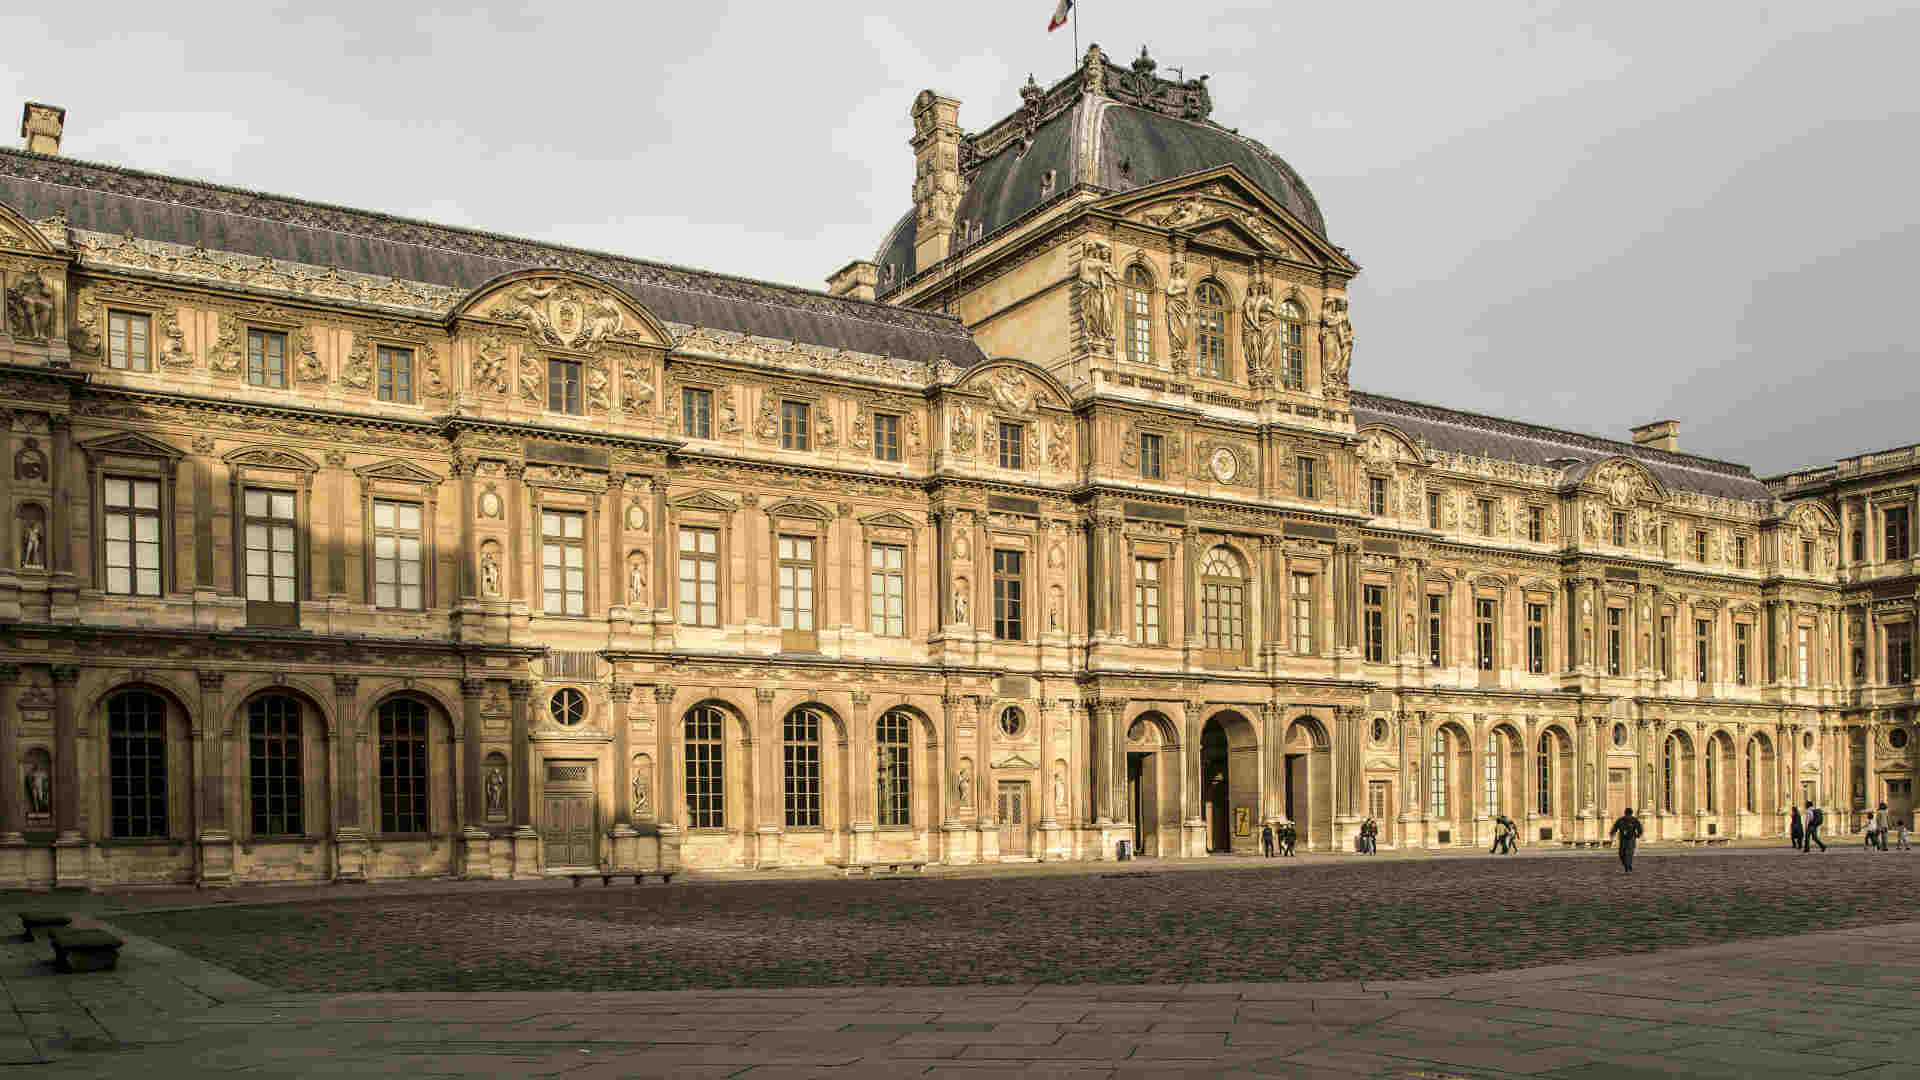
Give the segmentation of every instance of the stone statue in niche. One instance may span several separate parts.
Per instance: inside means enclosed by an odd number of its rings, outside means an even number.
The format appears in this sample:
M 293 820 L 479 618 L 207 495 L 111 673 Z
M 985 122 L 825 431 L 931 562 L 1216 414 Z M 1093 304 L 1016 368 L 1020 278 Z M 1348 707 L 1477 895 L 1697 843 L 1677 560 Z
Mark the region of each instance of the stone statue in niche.
M 23 341 L 45 341 L 52 338 L 55 318 L 54 295 L 43 276 L 37 272 L 22 275 L 7 293 L 6 302 L 9 328 L 14 338 Z
M 43 569 L 45 565 L 43 526 L 37 515 L 37 508 L 29 508 L 22 511 L 21 567 Z
M 28 755 L 23 779 L 26 813 L 29 817 L 43 818 L 50 817 L 52 812 L 51 789 L 51 772 L 45 751 L 35 749 Z
M 45 455 L 38 449 L 37 440 L 28 437 L 15 459 L 14 478 L 19 481 L 36 482 L 44 481 L 47 475 Z
M 969 618 L 967 588 L 967 581 L 963 578 L 956 580 L 953 593 L 953 618 L 956 623 L 967 623 Z
M 651 806 L 650 777 L 645 770 L 636 768 L 632 783 L 632 813 L 637 819 L 651 814 Z
M 1067 793 L 1065 772 L 1064 767 L 1057 766 L 1053 778 L 1053 798 L 1054 806 L 1058 809 L 1064 810 L 1067 805 Z
M 1354 337 L 1347 311 L 1347 300 L 1328 295 L 1323 300 L 1321 339 L 1324 383 L 1330 388 L 1347 386 Z
M 959 806 L 971 806 L 972 778 L 969 765 L 963 762 L 960 767 L 956 779 L 956 791 Z
M 1059 585 L 1052 585 L 1049 590 L 1048 630 L 1057 630 L 1061 629 L 1063 617 L 1063 591 Z
M 493 597 L 500 595 L 500 567 L 498 558 L 494 551 L 489 550 L 482 553 L 481 561 L 482 595 Z
M 1243 301 L 1242 320 L 1242 345 L 1249 375 L 1263 375 L 1270 372 L 1277 310 L 1272 298 L 1270 284 L 1263 279 L 1256 278 L 1250 283 L 1247 294 Z
M 647 599 L 648 587 L 646 558 L 643 554 L 636 554 L 633 558 L 629 574 L 629 604 L 642 603 Z
M 1100 341 L 1111 341 L 1113 337 L 1112 322 L 1113 301 L 1118 279 L 1111 265 L 1111 247 L 1095 240 L 1087 244 L 1080 266 L 1081 302 L 1083 322 L 1090 336 Z
M 502 763 L 490 761 L 487 766 L 487 773 L 484 783 L 486 813 L 489 818 L 504 818 L 507 813 L 507 791 L 506 766 Z

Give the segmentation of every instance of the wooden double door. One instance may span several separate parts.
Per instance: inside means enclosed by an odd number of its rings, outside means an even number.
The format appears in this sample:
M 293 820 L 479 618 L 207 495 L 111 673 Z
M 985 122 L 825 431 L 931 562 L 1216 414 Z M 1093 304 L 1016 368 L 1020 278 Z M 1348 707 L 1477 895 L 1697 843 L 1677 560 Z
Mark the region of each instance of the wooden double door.
M 1029 784 L 1024 781 L 1002 781 L 998 786 L 999 851 L 1002 856 L 1024 856 L 1030 854 L 1029 825 Z
M 596 763 L 592 761 L 568 761 L 550 760 L 546 762 L 539 828 L 542 837 L 545 865 L 548 869 L 597 867 L 598 849 Z

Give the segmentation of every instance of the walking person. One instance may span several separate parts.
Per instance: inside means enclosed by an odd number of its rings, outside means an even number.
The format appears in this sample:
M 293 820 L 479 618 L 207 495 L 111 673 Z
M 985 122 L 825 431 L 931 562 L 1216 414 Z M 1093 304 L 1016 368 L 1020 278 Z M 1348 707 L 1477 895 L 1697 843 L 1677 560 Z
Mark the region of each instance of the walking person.
M 1296 855 L 1297 827 L 1293 822 L 1286 822 L 1281 825 L 1278 839 L 1280 844 L 1281 854 L 1286 857 L 1292 857 Z
M 1806 845 L 1804 829 L 1800 807 L 1790 807 L 1790 836 L 1793 847 L 1797 850 L 1804 850 Z
M 1361 853 L 1372 854 L 1377 851 L 1377 826 L 1373 819 L 1369 817 L 1363 823 L 1360 831 Z
M 1887 833 L 1889 826 L 1889 815 L 1886 803 L 1881 802 L 1874 814 L 1873 827 L 1878 849 L 1883 852 L 1888 851 L 1887 840 Z
M 1635 848 L 1642 831 L 1641 823 L 1634 815 L 1633 809 L 1630 807 L 1625 809 L 1621 817 L 1614 822 L 1610 830 L 1610 836 L 1618 836 L 1618 853 L 1625 872 L 1631 873 Z
M 1275 853 L 1275 838 L 1272 823 L 1264 823 L 1261 830 L 1261 843 L 1264 857 L 1273 857 Z
M 1893 827 L 1895 832 L 1895 843 L 1896 849 L 1904 851 L 1910 850 L 1908 835 L 1909 835 L 1911 811 L 1894 815 Z
M 1802 848 L 1803 853 L 1810 851 L 1812 846 L 1817 844 L 1824 854 L 1828 848 L 1819 837 L 1819 829 L 1824 819 L 1823 811 L 1809 800 L 1806 803 L 1806 813 L 1805 838 Z

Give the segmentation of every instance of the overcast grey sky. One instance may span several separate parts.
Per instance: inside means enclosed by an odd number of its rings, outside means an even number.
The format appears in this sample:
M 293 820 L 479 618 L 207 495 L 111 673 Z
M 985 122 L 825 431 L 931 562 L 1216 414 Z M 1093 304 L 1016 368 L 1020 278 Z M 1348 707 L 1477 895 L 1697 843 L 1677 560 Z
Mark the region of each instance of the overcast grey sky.
M 1676 417 L 1684 449 L 1747 462 L 1762 474 L 1917 441 L 1913 268 L 1920 251 L 1920 95 L 1914 91 L 1920 12 L 1911 2 L 1260 3 L 1081 0 L 1080 35 L 1123 62 L 1147 43 L 1161 64 L 1210 75 L 1216 119 L 1261 139 L 1290 162 L 1317 193 L 1333 238 L 1365 267 L 1353 290 L 1357 387 L 1623 438 L 1631 424 Z M 1028 72 L 1049 84 L 1075 63 L 1070 31 L 1044 32 L 1053 0 L 893 3 L 533 4 L 412 14 L 405 4 L 336 2 L 321 14 L 275 5 L 38 4 L 32 16 L 0 15 L 5 101 L 40 100 L 69 108 L 64 152 L 90 159 L 814 287 L 852 257 L 867 258 L 910 200 L 909 102 L 925 87 L 960 99 L 962 126 L 977 131 L 1014 108 Z

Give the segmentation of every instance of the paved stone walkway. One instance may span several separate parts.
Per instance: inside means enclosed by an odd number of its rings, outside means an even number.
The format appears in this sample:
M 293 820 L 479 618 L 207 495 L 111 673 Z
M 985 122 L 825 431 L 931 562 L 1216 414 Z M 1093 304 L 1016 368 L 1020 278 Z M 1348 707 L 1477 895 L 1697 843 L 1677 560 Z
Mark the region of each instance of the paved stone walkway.
M 575 1080 L 627 1077 L 1126 1077 L 1171 1076 L 1465 1078 L 1524 1076 L 1567 1078 L 1914 1077 L 1920 1056 L 1920 922 L 1419 982 L 1196 984 L 1145 987 L 1035 986 L 696 992 L 287 995 L 220 974 L 161 947 L 135 940 L 116 975 L 60 978 L 24 971 L 25 946 L 8 946 L 4 975 L 14 1012 L 7 1057 L 40 1077 L 85 1077 L 562 1076 Z

